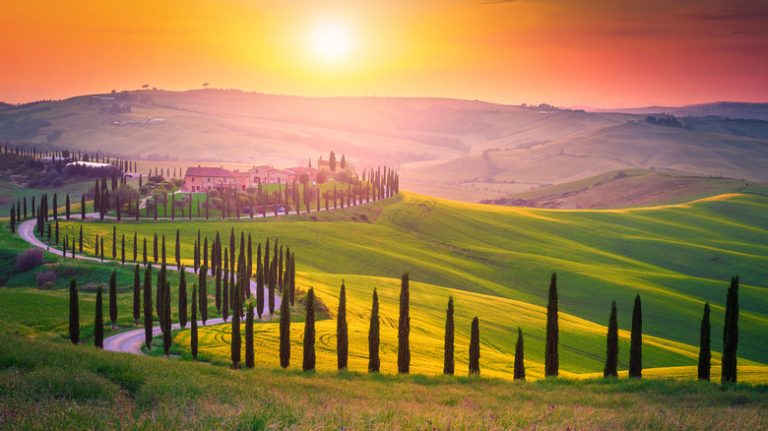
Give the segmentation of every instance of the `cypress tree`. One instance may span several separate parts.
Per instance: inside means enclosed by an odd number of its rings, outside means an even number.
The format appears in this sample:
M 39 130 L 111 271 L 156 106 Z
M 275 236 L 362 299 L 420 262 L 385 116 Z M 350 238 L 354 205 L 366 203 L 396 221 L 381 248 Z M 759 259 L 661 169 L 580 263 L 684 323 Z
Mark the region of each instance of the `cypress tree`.
M 178 229 L 176 230 L 175 247 L 175 258 L 177 266 L 177 270 L 181 268 L 180 244 L 180 230 Z
M 254 310 L 253 303 L 251 300 L 247 300 L 246 321 L 245 336 L 246 358 L 246 368 L 254 368 L 254 334 L 253 330 L 254 320 Z
M 133 310 L 134 324 L 138 325 L 141 313 L 140 306 L 141 308 L 141 299 L 140 301 L 141 289 L 140 274 L 139 265 L 137 264 L 134 269 L 133 297 Z
M 554 272 L 551 277 L 548 300 L 547 311 L 546 337 L 545 358 L 545 376 L 557 376 L 559 367 L 559 358 L 558 349 L 559 337 L 558 314 L 558 305 L 557 278 Z
M 410 328 L 409 305 L 409 273 L 404 273 L 401 278 L 400 304 L 399 311 L 398 338 L 398 373 L 403 374 L 408 374 L 410 366 L 410 355 L 409 338 Z
M 82 255 L 83 251 L 83 229 L 82 224 L 80 224 L 79 229 L 79 240 L 78 238 L 79 245 L 78 243 L 79 249 L 79 251 Z
M 118 315 L 117 304 L 116 277 L 116 270 L 113 271 L 110 277 L 109 288 L 109 311 L 111 324 L 113 332 L 116 328 L 116 324 Z
M 163 303 L 163 316 L 162 318 L 164 323 L 163 338 L 163 346 L 164 354 L 168 357 L 172 342 L 171 333 L 172 324 L 171 326 L 171 304 L 170 283 L 166 281 L 163 291 L 164 296 Z
M 159 256 L 158 249 L 158 238 L 157 233 L 154 233 L 153 238 L 153 257 L 154 263 L 158 263 L 158 254 Z
M 97 289 L 96 302 L 94 334 L 94 343 L 95 347 L 103 349 L 103 340 L 104 336 L 103 317 L 102 294 L 103 289 L 101 285 Z
M 449 297 L 446 313 L 445 333 L 444 342 L 444 366 L 443 373 L 446 375 L 454 375 L 454 340 L 455 336 L 454 323 L 454 302 L 452 297 Z
M 283 288 L 283 296 L 280 307 L 280 364 L 282 368 L 288 368 L 290 361 L 290 328 L 291 320 L 289 303 L 286 299 L 287 288 Z
M 617 312 L 616 303 L 614 300 L 612 303 L 608 327 L 606 360 L 604 370 L 604 377 L 618 377 L 618 352 L 619 348 L 618 343 L 618 335 Z
M 202 321 L 205 326 L 207 319 L 207 296 L 206 275 L 207 269 L 203 268 L 199 273 L 199 305 Z
M 303 349 L 303 362 L 302 367 L 303 371 L 314 371 L 316 363 L 315 350 L 315 321 L 314 298 L 314 292 L 313 288 L 310 288 L 307 294 L 306 301 L 306 314 L 304 330 Z
M 222 314 L 221 303 L 221 299 L 222 301 L 221 294 L 222 296 L 221 287 L 221 270 L 214 265 L 212 268 L 212 272 L 214 272 L 215 282 L 215 306 L 218 314 Z M 212 264 L 213 266 L 213 261 Z
M 479 321 L 477 317 L 474 317 L 471 325 L 471 333 L 469 351 L 469 375 L 480 375 L 480 354 L 479 331 Z
M 223 296 L 222 301 L 224 309 L 223 312 L 225 321 L 229 313 L 230 307 L 234 311 L 230 299 L 230 289 L 229 284 L 228 269 L 226 265 L 225 266 L 223 278 Z M 227 258 L 228 252 L 229 251 L 225 250 L 225 262 Z M 219 272 L 221 272 L 221 268 L 219 268 Z
M 379 308 L 377 290 L 374 288 L 373 295 L 368 337 L 369 345 L 369 356 L 368 371 L 372 373 L 378 373 L 380 370 L 380 357 L 379 353 L 380 349 L 380 331 Z
M 14 204 L 11 208 L 10 213 L 10 228 L 12 233 L 15 233 L 16 229 L 16 215 L 15 206 Z
M 187 301 L 186 272 L 183 266 L 180 269 L 179 296 L 178 305 L 178 317 L 180 326 L 183 330 L 186 326 L 187 322 Z
M 709 381 L 711 372 L 711 335 L 710 312 L 710 306 L 707 301 L 705 304 L 700 330 L 700 348 L 698 358 L 698 380 Z
M 737 383 L 737 358 L 738 336 L 738 327 L 739 307 L 738 298 L 739 276 L 731 277 L 730 287 L 727 292 L 726 307 L 723 336 L 722 372 L 721 377 L 721 384 Z
M 257 281 L 256 302 L 257 300 L 256 309 L 259 318 L 261 319 L 263 313 L 264 307 L 264 283 L 265 273 L 264 266 L 261 262 L 261 244 L 259 244 L 257 248 Z
M 79 314 L 79 310 L 78 293 L 76 285 L 76 282 L 73 278 L 70 282 L 69 300 L 69 332 L 70 340 L 74 345 L 78 345 L 80 333 Z
M 346 370 L 348 363 L 348 329 L 346 317 L 346 290 L 344 281 L 342 281 L 340 292 L 337 316 L 337 365 L 339 370 Z
M 70 202 L 70 196 L 67 192 L 65 200 L 65 215 L 67 220 L 71 219 L 70 218 L 71 207 Z
M 198 337 L 197 314 L 197 301 L 193 299 L 197 296 L 197 287 L 193 284 L 191 307 L 191 327 L 190 346 L 192 357 L 196 361 L 198 352 Z
M 162 241 L 160 242 L 162 243 L 161 250 L 161 261 L 164 266 L 166 263 L 166 244 L 165 237 L 164 233 L 161 237 Z
M 144 239 L 143 237 L 143 262 L 144 266 L 147 266 L 148 262 L 147 242 L 146 236 Z
M 148 349 L 151 348 L 152 336 L 152 296 L 151 273 L 151 265 L 147 265 L 145 271 L 144 275 L 143 298 L 143 302 L 145 338 L 145 344 Z
M 117 241 L 116 226 L 113 226 L 112 245 L 112 260 L 116 259 L 117 255 Z
M 81 197 L 81 220 L 85 220 L 86 216 L 86 203 L 85 194 L 82 194 Z
M 135 230 L 133 240 L 133 262 L 136 263 L 137 261 L 138 244 L 137 237 L 137 233 Z
M 231 339 L 231 355 L 232 367 L 236 369 L 239 368 L 239 365 L 241 353 L 240 318 L 240 313 L 238 312 L 239 306 L 237 303 L 239 300 L 239 295 L 235 294 L 236 305 L 233 310 L 232 318 Z
M 125 234 L 122 234 L 121 239 L 121 263 L 124 264 L 125 264 Z
M 642 312 L 640 296 L 639 294 L 635 297 L 633 310 L 630 349 L 629 372 L 629 377 L 640 378 L 642 377 Z
M 518 327 L 518 338 L 516 344 L 515 350 L 514 365 L 514 372 L 513 376 L 514 380 L 520 380 L 525 381 L 526 379 L 525 373 L 524 356 L 524 346 L 523 333 L 520 327 Z

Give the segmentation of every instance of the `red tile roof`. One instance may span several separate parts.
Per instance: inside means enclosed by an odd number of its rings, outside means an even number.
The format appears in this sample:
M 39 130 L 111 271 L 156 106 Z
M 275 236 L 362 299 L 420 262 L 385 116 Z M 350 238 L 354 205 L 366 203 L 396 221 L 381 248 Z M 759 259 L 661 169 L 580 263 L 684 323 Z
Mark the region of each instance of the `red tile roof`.
M 193 176 L 216 177 L 236 177 L 233 173 L 226 169 L 219 167 L 201 167 L 189 167 L 186 171 L 185 176 Z

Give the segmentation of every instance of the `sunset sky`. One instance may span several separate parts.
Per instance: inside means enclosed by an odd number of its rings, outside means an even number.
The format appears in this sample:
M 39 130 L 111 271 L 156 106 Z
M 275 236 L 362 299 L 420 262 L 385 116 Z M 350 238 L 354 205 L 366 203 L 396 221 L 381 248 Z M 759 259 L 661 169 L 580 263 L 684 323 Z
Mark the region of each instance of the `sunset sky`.
M 206 81 L 213 87 L 313 96 L 440 96 L 514 103 L 550 103 L 562 106 L 617 107 L 682 104 L 721 100 L 768 101 L 768 1 L 575 0 L 459 1 L 307 1 L 95 0 L 57 1 L 27 0 L 4 2 L 0 16 L 0 101 L 19 102 L 149 86 L 178 90 L 198 88 Z

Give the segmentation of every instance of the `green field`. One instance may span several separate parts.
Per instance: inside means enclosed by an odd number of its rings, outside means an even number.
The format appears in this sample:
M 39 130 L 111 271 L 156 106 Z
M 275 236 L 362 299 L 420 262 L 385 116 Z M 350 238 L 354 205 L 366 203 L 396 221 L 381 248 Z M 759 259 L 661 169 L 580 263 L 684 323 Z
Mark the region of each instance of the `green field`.
M 644 367 L 652 374 L 694 378 L 698 344 L 698 326 L 704 300 L 713 303 L 713 350 L 720 351 L 723 308 L 728 278 L 735 274 L 741 275 L 740 365 L 749 367 L 751 381 L 768 381 L 768 369 L 756 367 L 766 364 L 768 347 L 760 341 L 768 329 L 768 298 L 765 294 L 768 241 L 768 197 L 744 194 L 724 195 L 687 204 L 622 210 L 569 211 L 508 208 L 457 203 L 406 193 L 387 202 L 325 214 L 257 221 L 163 222 L 120 222 L 118 232 L 166 235 L 171 245 L 177 227 L 182 230 L 182 257 L 191 263 L 192 243 L 198 228 L 211 239 L 217 230 L 250 233 L 256 241 L 277 237 L 297 253 L 300 290 L 314 285 L 333 316 L 340 280 L 348 280 L 351 370 L 364 371 L 367 352 L 366 336 L 371 291 L 377 286 L 382 304 L 382 359 L 385 372 L 394 370 L 396 306 L 400 273 L 410 271 L 412 281 L 412 346 L 414 370 L 433 375 L 441 370 L 444 308 L 449 294 L 457 299 L 457 370 L 466 370 L 466 349 L 470 319 L 476 315 L 481 319 L 482 375 L 510 377 L 516 327 L 521 326 L 526 336 L 526 363 L 533 378 L 542 375 L 545 295 L 550 273 L 558 272 L 561 316 L 561 375 L 586 377 L 603 370 L 606 324 L 611 300 L 618 301 L 621 333 L 620 368 L 627 368 L 628 332 L 632 299 L 638 292 L 643 298 L 645 343 Z M 209 328 L 201 335 L 201 348 L 205 355 L 227 359 L 228 326 Z M 319 370 L 333 369 L 334 320 L 318 322 Z M 275 363 L 277 324 L 260 324 L 256 342 L 264 347 L 257 356 L 262 363 Z M 111 233 L 112 222 L 85 224 L 86 237 Z M 187 344 L 187 334 L 182 331 L 175 337 L 178 343 Z M 297 343 L 302 324 L 293 325 Z M 301 349 L 295 344 L 294 359 Z M 65 225 L 74 230 L 80 223 Z M 720 364 L 715 353 L 714 369 Z

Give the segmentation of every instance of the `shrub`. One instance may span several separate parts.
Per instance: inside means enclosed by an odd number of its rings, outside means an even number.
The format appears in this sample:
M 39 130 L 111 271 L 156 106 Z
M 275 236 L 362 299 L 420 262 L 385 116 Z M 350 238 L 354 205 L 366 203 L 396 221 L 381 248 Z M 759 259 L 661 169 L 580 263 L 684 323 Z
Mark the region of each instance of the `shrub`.
M 55 284 L 57 277 L 56 272 L 53 270 L 40 271 L 36 276 L 36 282 L 38 287 L 46 287 L 50 288 Z
M 18 272 L 25 272 L 36 267 L 41 265 L 43 262 L 43 250 L 36 248 L 31 248 L 24 251 L 17 255 L 16 262 L 16 268 Z

